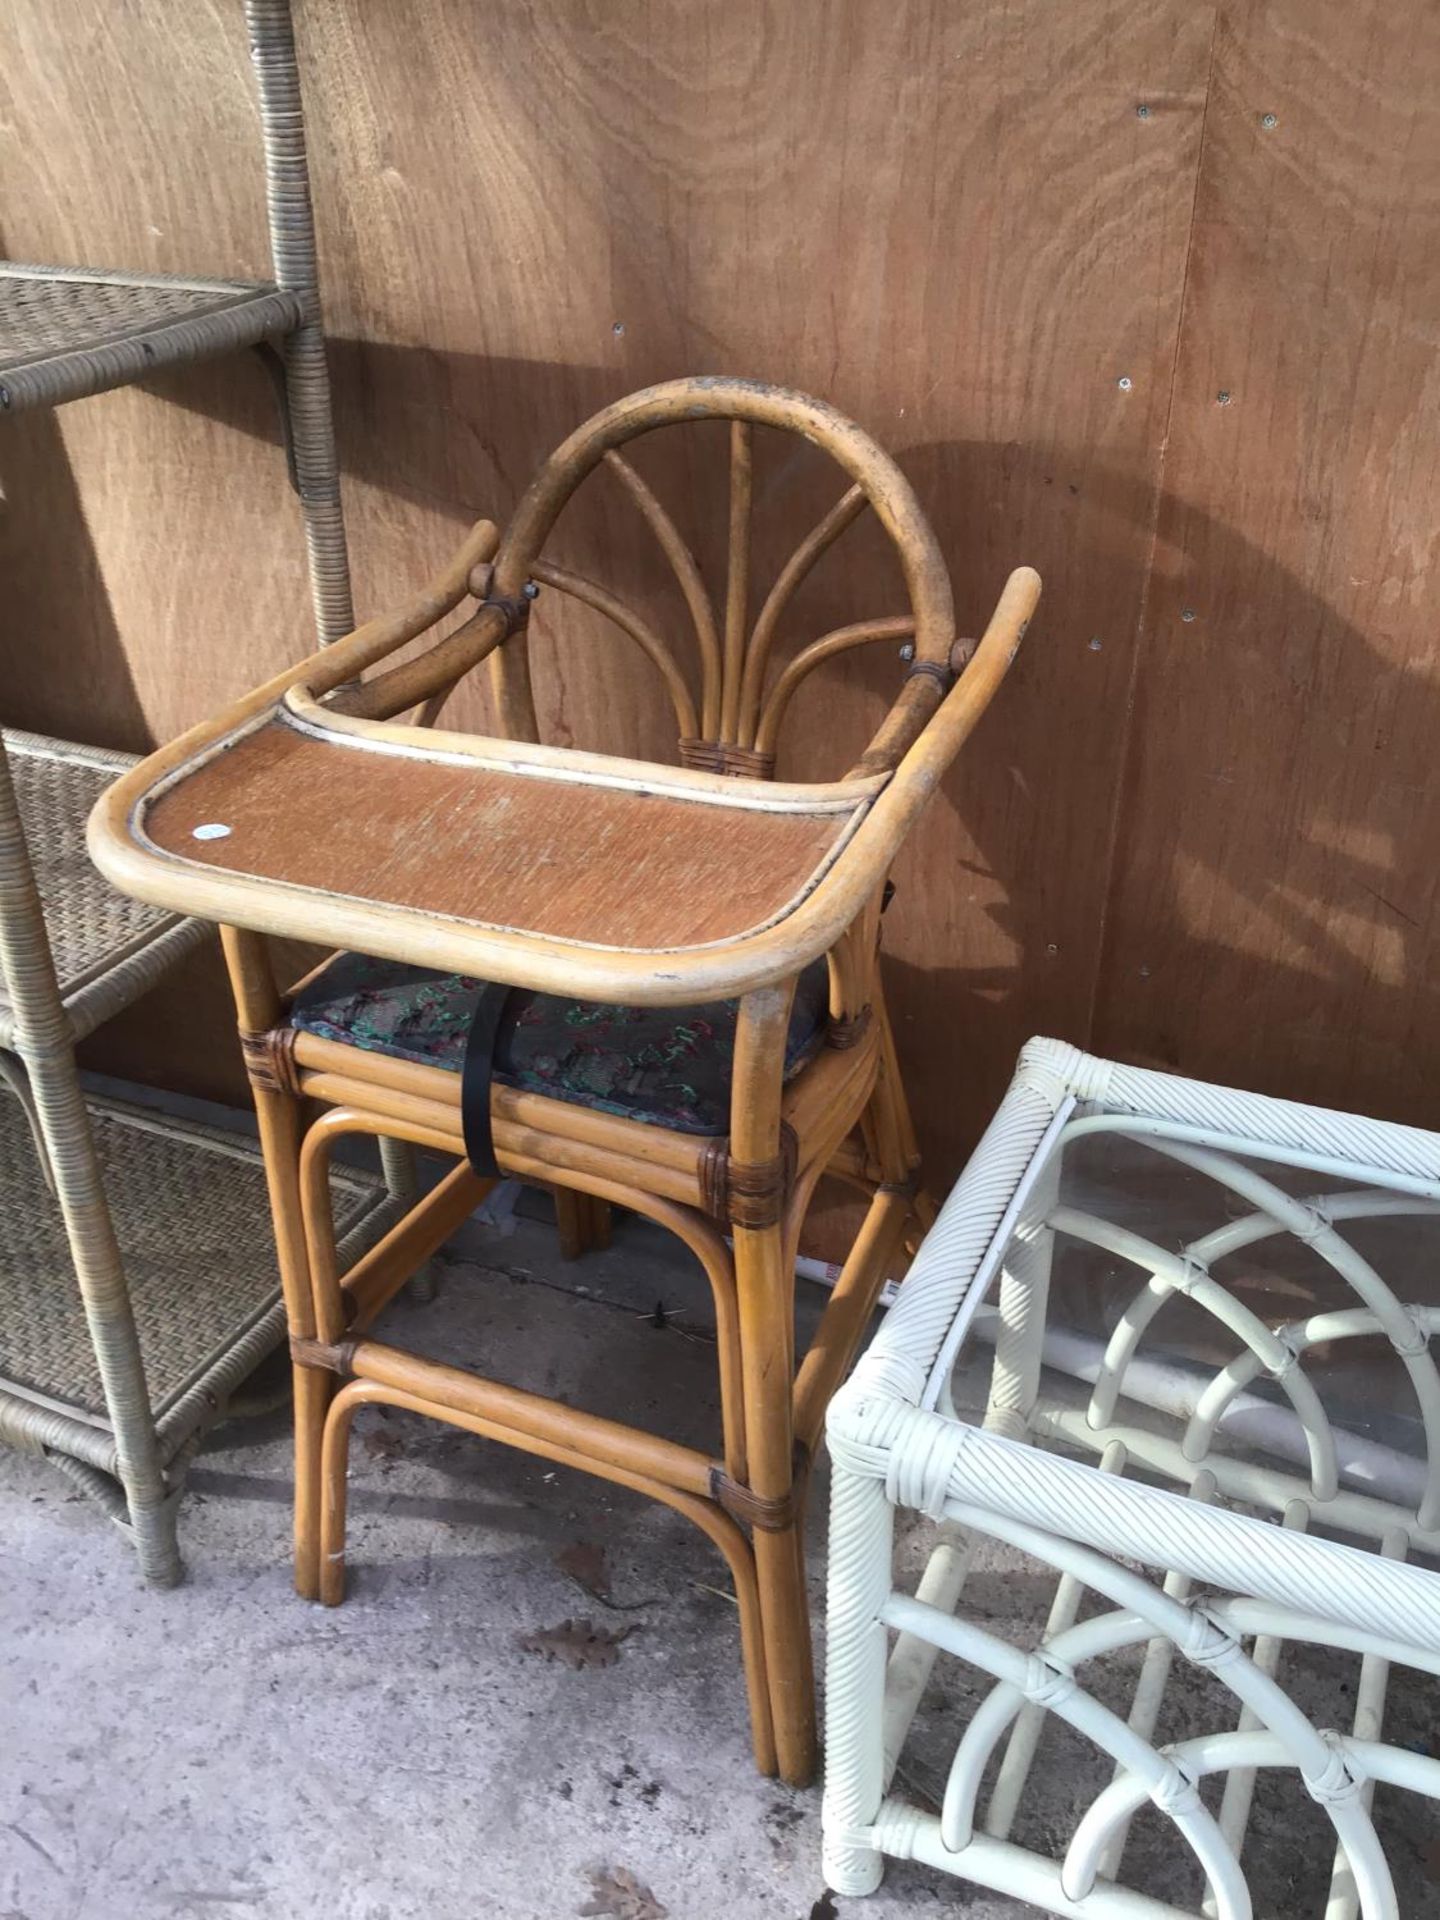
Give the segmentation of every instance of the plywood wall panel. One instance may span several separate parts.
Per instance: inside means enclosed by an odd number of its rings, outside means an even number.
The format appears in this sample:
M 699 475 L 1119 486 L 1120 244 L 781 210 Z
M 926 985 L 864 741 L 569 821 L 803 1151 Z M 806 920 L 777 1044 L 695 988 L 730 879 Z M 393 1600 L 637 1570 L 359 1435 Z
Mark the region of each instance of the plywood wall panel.
M 302 0 L 297 5 L 358 605 L 373 610 L 425 574 L 474 513 L 508 509 L 541 453 L 587 412 L 637 385 L 679 373 L 732 370 L 814 389 L 854 414 L 899 455 L 941 531 L 965 623 L 978 625 L 1012 564 L 1033 562 L 1047 577 L 1045 611 L 1011 683 L 906 857 L 888 939 L 901 1045 L 925 1136 L 943 1176 L 953 1170 L 1031 1029 L 1083 1034 L 1092 1001 L 1134 641 L 1148 563 L 1213 30 L 1212 11 L 1173 0 L 941 4 L 941 0 L 639 3 Z M 63 415 L 60 445 L 30 469 L 32 513 L 50 527 L 27 567 L 25 622 L 0 638 L 13 715 L 134 744 L 169 733 L 269 670 L 299 643 L 300 556 L 257 373 L 207 369 Z M 230 272 L 264 266 L 259 177 L 238 6 L 111 8 L 14 0 L 3 223 L 12 252 Z M 665 709 L 645 667 L 592 623 L 540 620 L 535 648 L 544 715 L 554 737 L 633 751 L 665 747 Z M 872 728 L 900 671 L 893 657 L 843 662 L 808 691 L 786 759 L 796 773 L 827 770 Z M 612 569 L 671 626 L 677 606 L 623 501 L 579 509 L 561 541 L 570 556 Z M 877 543 L 857 533 L 796 610 L 795 645 L 836 619 L 894 604 Z M 767 468 L 763 554 L 775 561 L 828 496 L 802 463 Z M 661 463 L 701 552 L 714 549 L 715 474 L 701 453 Z M 467 688 L 455 715 L 480 724 L 484 696 Z M 67 574 L 64 552 L 77 531 L 80 575 Z M 41 664 L 25 635 L 52 636 Z
M 41 415 L 0 423 L 0 578 L 5 582 L 0 642 L 4 721 L 136 750 L 167 736 L 253 678 L 284 663 L 308 638 L 308 596 L 267 377 L 251 354 Z M 0 27 L 0 249 L 12 258 L 242 277 L 269 277 L 263 171 L 242 10 L 238 5 L 64 8 L 26 3 L 4 9 Z
M 1440 793 L 1434 770 L 1440 730 L 1440 361 L 1440 17 L 1432 7 L 1325 3 L 1226 6 L 1216 45 L 1152 586 L 1149 594 L 1095 1037 L 1098 1048 L 1207 1076 L 1435 1125 L 1440 1047 L 1435 960 Z

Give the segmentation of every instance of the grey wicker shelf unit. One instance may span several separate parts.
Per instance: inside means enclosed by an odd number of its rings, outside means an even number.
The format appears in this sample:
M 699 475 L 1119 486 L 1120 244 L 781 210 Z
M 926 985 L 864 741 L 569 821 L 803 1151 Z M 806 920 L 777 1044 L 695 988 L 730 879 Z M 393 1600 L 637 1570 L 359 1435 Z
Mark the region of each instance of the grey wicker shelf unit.
M 151 989 L 174 963 L 211 936 L 207 926 L 121 899 L 92 869 L 85 851 L 85 821 L 98 794 L 132 760 L 85 746 L 9 731 L 0 742 L 0 1080 L 14 1098 L 0 1098 L 0 1440 L 48 1457 L 130 1534 L 145 1577 L 164 1585 L 181 1577 L 176 1521 L 185 1465 L 205 1426 L 221 1416 L 239 1383 L 285 1336 L 273 1259 L 262 1229 L 266 1190 L 258 1153 L 230 1136 L 85 1099 L 74 1058 L 77 1041 Z M 275 377 L 290 472 L 304 518 L 315 621 L 323 643 L 350 631 L 353 616 L 326 366 L 297 63 L 288 0 L 245 0 L 264 137 L 274 284 L 0 262 L 0 416 L 81 400 L 171 366 L 256 348 Z M 335 1217 L 354 1245 L 386 1230 L 414 1189 L 411 1160 L 388 1155 L 383 1183 L 346 1174 L 334 1184 Z M 24 1152 L 26 1118 L 37 1152 Z

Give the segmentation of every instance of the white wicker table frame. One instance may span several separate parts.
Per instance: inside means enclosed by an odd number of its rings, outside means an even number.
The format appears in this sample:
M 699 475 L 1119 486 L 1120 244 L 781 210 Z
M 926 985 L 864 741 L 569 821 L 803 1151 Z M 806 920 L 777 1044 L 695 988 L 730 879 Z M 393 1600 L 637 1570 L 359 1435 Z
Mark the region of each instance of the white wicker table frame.
M 1440 1761 L 1382 1738 L 1391 1667 L 1440 1675 L 1440 1575 L 1406 1559 L 1440 1554 L 1440 1379 L 1430 1349 L 1440 1310 L 1410 1304 L 1345 1235 L 1349 1222 L 1440 1214 L 1440 1135 L 1118 1066 L 1043 1039 L 1026 1046 L 1015 1081 L 921 1250 L 878 1337 L 832 1405 L 827 1430 L 834 1467 L 829 1579 L 825 1852 L 829 1885 L 850 1895 L 876 1888 L 886 1855 L 914 1859 L 1076 1920 L 1243 1920 L 1257 1910 L 1244 1843 L 1259 1769 L 1290 1768 L 1333 1827 L 1334 1867 L 1314 1913 L 1328 1920 L 1378 1920 L 1403 1913 L 1370 1809 L 1376 1784 L 1440 1800 Z M 1387 1342 L 1416 1402 L 1426 1445 L 1419 1496 L 1410 1511 L 1344 1484 L 1334 1430 L 1312 1379 L 1313 1348 L 1377 1336 Z M 1072 1144 L 1100 1133 L 1119 1135 L 1217 1184 L 1223 1223 L 1175 1251 L 1060 1198 L 1060 1175 Z M 1132 1298 L 1113 1324 L 1088 1408 L 1050 1394 L 1040 1365 L 1053 1251 L 1058 1237 L 1103 1249 L 1133 1274 Z M 1126 1374 L 1155 1316 L 1180 1294 L 1211 1318 L 1231 1353 L 1178 1428 L 1131 1416 Z M 1113 1778 L 1084 1806 L 1061 1856 L 1011 1838 L 1047 1717 L 1067 1722 L 1114 1763 Z M 908 1734 L 942 1651 L 993 1681 L 961 1732 L 938 1812 L 890 1791 Z M 1275 1328 L 1226 1286 L 1226 1257 L 1278 1235 L 1293 1235 L 1343 1283 L 1354 1304 Z M 1020 1647 L 956 1612 L 971 1553 L 981 1538 L 1021 1551 L 1059 1576 L 1040 1644 Z M 1216 1432 L 1236 1397 L 1269 1381 L 1287 1400 L 1308 1473 L 1225 1451 Z M 1160 1809 L 1206 1890 L 1176 1906 L 1182 1871 L 1168 1887 L 1136 1889 L 1122 1881 L 1129 1823 L 1147 1802 Z M 950 1376 L 993 1280 L 999 1295 L 995 1354 L 983 1427 L 958 1420 L 950 1400 Z M 1156 1735 L 1168 1682 L 1194 1662 L 1232 1699 L 1226 1725 L 1167 1745 Z M 1317 1723 L 1282 1681 L 1285 1644 L 1326 1649 L 1326 1668 L 1356 1673 L 1342 1728 Z M 892 1566 L 896 1513 L 905 1508 L 939 1522 L 939 1539 L 914 1596 L 898 1591 Z M 1127 1714 L 1099 1698 L 1092 1674 L 1130 1648 L 1136 1676 Z

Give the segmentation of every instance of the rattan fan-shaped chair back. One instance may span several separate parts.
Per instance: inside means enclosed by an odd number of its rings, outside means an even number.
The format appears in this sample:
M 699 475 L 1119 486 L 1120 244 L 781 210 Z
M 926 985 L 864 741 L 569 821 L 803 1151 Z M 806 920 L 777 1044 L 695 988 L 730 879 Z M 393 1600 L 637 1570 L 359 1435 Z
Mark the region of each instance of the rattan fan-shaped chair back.
M 475 584 L 513 621 L 513 631 L 489 662 L 501 731 L 517 741 L 539 738 L 525 642 L 530 600 L 541 587 L 567 595 L 601 614 L 644 653 L 661 676 L 674 711 L 682 764 L 711 772 L 768 778 L 774 771 L 776 740 L 795 691 L 814 668 L 843 651 L 873 642 L 906 643 L 911 682 L 860 763 L 860 770 L 888 769 L 913 740 L 953 678 L 954 616 L 949 579 L 937 542 L 910 484 L 892 458 L 852 421 L 805 395 L 732 378 L 685 380 L 641 391 L 592 417 L 544 462 L 516 509 L 490 570 Z M 679 585 L 693 630 L 694 648 L 679 648 L 614 591 L 548 557 L 549 540 L 566 505 L 597 469 L 613 476 L 641 515 Z M 657 494 L 621 449 L 644 435 L 701 421 L 729 424 L 728 532 L 725 589 L 719 612 L 690 544 Z M 774 674 L 775 644 L 794 595 L 834 542 L 869 509 L 893 543 L 908 611 L 840 626 L 810 643 Z M 829 455 L 850 483 L 780 568 L 751 622 L 754 428 L 759 425 L 800 435 Z M 436 720 L 450 690 L 488 648 L 488 636 L 473 622 L 424 658 L 376 678 L 353 710 L 376 718 L 399 713 L 429 687 L 424 718 Z

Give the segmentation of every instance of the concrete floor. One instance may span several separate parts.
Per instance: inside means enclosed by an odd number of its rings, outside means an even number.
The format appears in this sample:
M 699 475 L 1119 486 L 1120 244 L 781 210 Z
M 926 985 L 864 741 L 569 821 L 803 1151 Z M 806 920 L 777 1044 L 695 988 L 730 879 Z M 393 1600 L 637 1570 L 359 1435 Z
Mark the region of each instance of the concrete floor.
M 304 1604 L 290 1591 L 288 1412 L 222 1426 L 193 1465 L 181 1523 L 189 1580 L 172 1593 L 142 1589 L 124 1546 L 94 1509 L 43 1464 L 0 1450 L 0 1920 L 311 1920 L 545 1920 L 577 1913 L 593 1896 L 591 1870 L 625 1869 L 676 1919 L 807 1917 L 821 1896 L 817 1792 L 795 1793 L 756 1776 L 749 1755 L 734 1609 L 722 1560 L 683 1520 L 626 1492 L 406 1415 L 361 1415 L 352 1476 L 349 1598 L 337 1611 Z M 468 1261 L 446 1260 L 438 1302 L 391 1309 L 403 1340 L 708 1445 L 716 1407 L 703 1285 L 650 1230 L 630 1222 L 615 1252 L 562 1267 L 548 1226 L 524 1220 L 508 1239 L 471 1240 Z M 521 1648 L 523 1637 L 576 1617 L 632 1629 L 612 1667 L 577 1671 Z M 933 1909 L 932 1877 L 900 1868 L 883 1896 L 842 1910 L 881 1920 Z M 559 1562 L 575 1546 L 602 1548 L 613 1608 L 598 1604 Z M 812 1534 L 812 1582 L 820 1594 L 821 1532 Z
M 190 1579 L 174 1592 L 147 1591 L 99 1514 L 41 1463 L 0 1451 L 0 1920 L 547 1920 L 591 1911 L 631 1920 L 889 1920 L 962 1910 L 969 1920 L 1021 1920 L 1036 1910 L 900 1864 L 870 1901 L 824 1901 L 816 1791 L 796 1793 L 756 1777 L 749 1756 L 734 1613 L 724 1566 L 703 1538 L 666 1510 L 561 1469 L 403 1415 L 362 1415 L 352 1474 L 349 1599 L 336 1611 L 302 1604 L 289 1589 L 289 1417 L 282 1411 L 219 1428 L 192 1468 L 181 1530 Z M 523 1219 L 505 1239 L 472 1226 L 444 1265 L 439 1301 L 391 1309 L 401 1340 L 708 1446 L 716 1401 L 703 1284 L 650 1228 L 627 1222 L 612 1253 L 561 1266 L 548 1225 Z M 576 1671 L 522 1647 L 525 1637 L 579 1617 L 631 1629 L 611 1667 Z M 981 1553 L 966 1605 L 998 1620 L 1044 1609 L 1043 1589 L 1014 1556 Z M 918 1723 L 915 1789 L 936 1792 L 974 1679 L 945 1666 L 934 1728 Z M 1062 1763 L 1037 1816 L 1049 1839 L 1068 1831 L 1078 1773 Z M 595 1906 L 593 1874 L 620 1871 L 655 1898 Z M 1262 1911 L 1284 1917 L 1317 1911 L 1286 1871 Z M 811 1577 L 819 1611 L 825 1491 L 823 1471 L 812 1502 Z M 1256 1817 L 1292 1853 L 1291 1816 L 1279 1802 Z M 1400 1836 L 1422 1886 L 1432 1836 Z M 611 1607 L 589 1595 L 566 1563 L 591 1579 L 603 1563 Z M 1149 1814 L 1137 1825 L 1136 1846 L 1169 1845 Z

